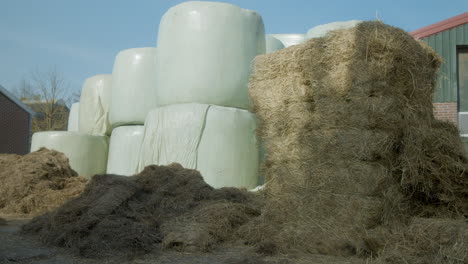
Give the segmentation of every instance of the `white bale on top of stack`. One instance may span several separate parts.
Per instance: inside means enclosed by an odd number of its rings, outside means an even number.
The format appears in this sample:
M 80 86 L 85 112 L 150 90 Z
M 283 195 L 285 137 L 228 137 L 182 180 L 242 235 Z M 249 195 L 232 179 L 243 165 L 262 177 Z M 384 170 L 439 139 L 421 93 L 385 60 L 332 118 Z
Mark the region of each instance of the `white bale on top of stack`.
M 144 137 L 141 149 L 138 168 L 140 172 L 146 165 L 158 164 L 164 165 L 176 162 L 187 168 L 199 170 L 206 182 L 214 187 L 224 187 L 229 186 L 254 188 L 257 184 L 259 157 L 258 147 L 255 134 L 256 125 L 255 116 L 247 110 L 203 104 L 178 104 L 156 108 L 150 112 L 146 120 Z
M 305 36 L 306 40 L 314 38 L 318 38 L 326 36 L 330 31 L 336 30 L 353 28 L 354 27 L 364 21 L 358 20 L 351 20 L 349 21 L 342 21 L 334 22 L 316 26 L 308 30 L 308 31 Z
M 240 8 L 231 4 L 212 2 L 185 2 L 169 9 L 163 16 L 160 23 L 158 36 L 156 68 L 157 78 L 157 99 L 160 106 L 167 105 L 193 102 L 248 109 L 249 101 L 247 84 L 250 74 L 250 65 L 255 56 L 265 52 L 264 26 L 261 16 L 253 11 Z
M 109 111 L 111 88 L 112 74 L 99 74 L 86 79 L 83 85 L 80 98 L 79 119 L 79 130 L 80 132 L 92 135 L 107 135 L 111 133 L 111 128 L 108 117 Z
M 156 48 L 152 47 L 138 48 L 127 49 L 119 52 L 116 57 L 114 62 L 112 76 L 112 85 L 109 116 L 110 123 L 113 128 L 110 141 L 109 155 L 107 167 L 107 173 L 130 176 L 138 172 L 137 165 L 141 143 L 143 135 L 143 125 L 146 117 L 150 110 L 157 106 L 156 95 L 155 71 L 156 55 Z
M 269 34 L 269 36 L 273 37 L 280 40 L 286 48 L 292 46 L 292 45 L 296 45 L 301 43 L 304 42 L 305 38 L 305 34 L 297 34 L 294 33 L 290 34 Z
M 78 132 L 79 130 L 79 102 L 72 104 L 69 114 L 68 122 L 67 131 Z
M 145 131 L 139 159 L 139 170 L 150 164 L 165 165 L 174 162 L 181 163 L 184 167 L 199 170 L 207 183 L 215 187 L 223 187 L 227 186 L 252 188 L 257 184 L 259 156 L 255 133 L 256 124 L 253 114 L 244 109 L 249 109 L 248 84 L 251 63 L 255 56 L 265 52 L 265 38 L 263 22 L 260 16 L 255 12 L 224 3 L 204 2 L 185 2 L 170 9 L 162 18 L 159 29 L 156 68 L 156 95 L 159 106 L 149 113 L 145 122 Z
M 278 39 L 270 35 L 265 35 L 266 45 L 266 53 L 271 53 L 281 49 L 285 48 L 284 44 Z
M 84 176 L 89 178 L 96 174 L 101 174 L 106 172 L 106 168 L 108 148 L 108 138 L 105 136 L 100 136 L 84 134 L 79 132 L 61 131 L 49 131 L 47 132 L 40 132 L 34 133 L 32 140 L 31 151 L 35 151 L 43 147 L 50 149 L 56 150 L 65 154 L 68 158 L 72 169 L 76 171 L 79 175 Z
M 112 86 L 109 115 L 109 120 L 113 128 L 123 125 L 130 125 L 135 124 L 139 125 L 144 124 L 145 119 L 150 110 L 157 106 L 156 98 L 156 81 L 155 76 L 156 48 L 152 47 L 145 48 L 134 48 L 121 51 L 117 54 L 113 67 L 112 76 Z
M 140 149 L 144 133 L 144 126 L 140 125 L 134 125 L 130 126 L 121 126 L 113 129 L 110 141 L 109 152 L 107 164 L 107 173 L 130 176 L 138 172 L 137 168 Z

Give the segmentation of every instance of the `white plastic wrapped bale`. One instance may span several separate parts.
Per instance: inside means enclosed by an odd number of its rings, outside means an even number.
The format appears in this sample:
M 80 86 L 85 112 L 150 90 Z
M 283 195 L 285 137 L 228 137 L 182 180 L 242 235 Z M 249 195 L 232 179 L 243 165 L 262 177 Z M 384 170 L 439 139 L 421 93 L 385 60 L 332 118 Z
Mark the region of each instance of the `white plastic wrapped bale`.
M 139 154 L 144 132 L 144 126 L 121 126 L 113 129 L 110 140 L 107 168 L 107 173 L 130 176 L 137 173 L 138 160 Z
M 77 132 L 61 131 L 50 131 L 48 132 L 42 132 L 34 133 L 32 138 L 31 151 L 35 151 L 42 147 L 55 150 L 64 153 L 68 158 L 72 169 L 76 171 L 80 176 L 91 177 L 96 174 L 102 174 L 106 172 L 106 168 L 108 151 L 108 136 L 98 136 L 85 134 Z
M 112 74 L 102 74 L 100 75 L 96 75 L 85 80 L 81 92 L 79 114 L 79 131 L 85 133 L 93 135 L 101 135 L 110 134 L 111 128 L 108 117 L 110 99 Z
M 305 38 L 305 34 L 269 34 L 269 36 L 271 36 L 280 40 L 286 48 L 292 46 L 292 45 L 296 45 L 301 43 L 304 42 Z
M 259 161 L 259 153 L 255 134 L 256 124 L 254 115 L 246 110 L 202 104 L 180 104 L 156 108 L 150 112 L 145 122 L 145 131 L 139 158 L 139 171 L 150 164 L 166 165 L 176 161 L 186 168 L 196 169 L 200 171 L 206 182 L 214 187 L 239 187 L 254 188 L 257 184 Z
M 79 130 L 79 103 L 73 103 L 70 110 L 69 114 L 67 131 L 78 132 Z
M 200 103 L 248 109 L 249 105 L 248 90 L 247 86 L 251 70 L 250 64 L 256 55 L 265 53 L 264 25 L 261 16 L 254 11 L 246 10 L 230 4 L 211 2 L 186 2 L 175 6 L 168 10 L 161 19 L 158 36 L 156 69 L 157 95 L 158 104 L 162 106 L 180 103 Z
M 314 27 L 308 30 L 308 31 L 305 38 L 307 39 L 318 38 L 326 36 L 330 31 L 342 29 L 347 29 L 355 27 L 355 26 L 363 21 L 360 20 L 349 20 L 351 21 L 346 21 L 334 22 L 317 26 Z
M 285 47 L 283 43 L 278 39 L 269 35 L 265 35 L 266 45 L 266 53 L 270 53 L 284 48 Z
M 112 86 L 109 115 L 109 119 L 112 127 L 116 127 L 122 125 L 139 124 L 143 124 L 146 117 L 149 111 L 157 106 L 156 97 L 155 60 L 156 52 L 156 48 L 135 48 L 124 50 L 119 52 L 115 59 L 112 75 Z

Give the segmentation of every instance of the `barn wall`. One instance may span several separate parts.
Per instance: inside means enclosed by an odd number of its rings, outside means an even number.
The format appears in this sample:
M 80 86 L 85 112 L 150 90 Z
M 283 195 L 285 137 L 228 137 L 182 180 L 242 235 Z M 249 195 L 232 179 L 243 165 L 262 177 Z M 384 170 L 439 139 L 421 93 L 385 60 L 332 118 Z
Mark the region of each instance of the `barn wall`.
M 443 58 L 444 62 L 442 65 L 440 70 L 438 83 L 434 97 L 434 102 L 457 102 L 458 98 L 457 91 L 457 46 L 461 46 L 468 45 L 468 23 L 430 36 L 421 39 L 424 41 L 430 46 Z
M 29 135 L 30 115 L 20 107 L 0 92 L 0 153 L 21 154 L 25 154 L 29 152 Z

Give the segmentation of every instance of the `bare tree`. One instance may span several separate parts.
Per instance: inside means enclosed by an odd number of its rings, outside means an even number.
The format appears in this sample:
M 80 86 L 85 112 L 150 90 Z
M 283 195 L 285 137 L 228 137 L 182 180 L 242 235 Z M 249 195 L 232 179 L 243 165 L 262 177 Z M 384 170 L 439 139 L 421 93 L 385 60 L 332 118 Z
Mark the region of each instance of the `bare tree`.
M 42 72 L 36 71 L 32 73 L 32 81 L 33 85 L 39 94 L 43 105 L 43 111 L 41 112 L 44 116 L 43 122 L 41 122 L 42 128 L 45 130 L 58 130 L 65 129 L 67 122 L 68 114 L 65 99 L 69 96 L 68 89 L 68 85 L 60 74 L 54 69 L 48 72 Z
M 52 70 L 46 71 L 33 71 L 30 75 L 29 80 L 23 79 L 14 92 L 18 98 L 31 107 L 38 115 L 33 119 L 32 126 L 32 132 L 56 130 L 65 130 L 67 126 L 69 110 L 69 106 L 72 100 L 72 96 L 69 90 L 69 85 L 60 73 L 54 68 Z
M 19 99 L 23 101 L 26 100 L 40 100 L 40 96 L 39 95 L 35 90 L 31 83 L 24 78 L 23 78 L 15 88 L 12 92 Z

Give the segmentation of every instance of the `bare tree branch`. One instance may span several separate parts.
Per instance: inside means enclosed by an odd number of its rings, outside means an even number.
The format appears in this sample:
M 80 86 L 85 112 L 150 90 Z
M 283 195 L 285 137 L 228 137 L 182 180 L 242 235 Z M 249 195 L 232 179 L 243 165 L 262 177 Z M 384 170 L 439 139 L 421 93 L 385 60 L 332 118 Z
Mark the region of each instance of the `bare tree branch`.
M 29 81 L 23 79 L 22 81 L 15 91 L 17 96 L 37 112 L 41 115 L 38 117 L 33 119 L 33 132 L 55 130 L 65 130 L 67 126 L 69 110 L 69 106 L 66 104 L 70 104 L 72 96 L 69 90 L 69 85 L 60 73 L 54 68 L 48 71 L 40 71 L 38 70 L 31 72 Z

